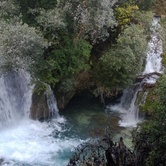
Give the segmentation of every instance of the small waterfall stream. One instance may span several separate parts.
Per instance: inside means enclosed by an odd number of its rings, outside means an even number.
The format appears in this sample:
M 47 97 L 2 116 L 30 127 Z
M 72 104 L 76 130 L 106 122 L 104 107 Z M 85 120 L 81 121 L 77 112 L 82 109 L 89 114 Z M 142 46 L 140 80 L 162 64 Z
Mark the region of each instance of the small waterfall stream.
M 50 112 L 51 116 L 50 114 L 50 117 L 57 117 L 58 119 L 59 115 L 59 111 L 57 107 L 57 103 L 54 95 L 52 90 L 50 86 L 48 86 L 47 102 Z
M 160 55 L 161 55 L 163 51 L 162 46 L 162 41 L 159 37 L 159 33 L 158 31 L 160 27 L 159 20 L 158 18 L 154 18 L 152 25 L 151 31 L 152 31 L 151 39 L 148 44 L 146 62 L 145 68 L 142 74 L 144 76 L 145 76 L 141 82 L 134 87 L 130 87 L 125 90 L 124 89 L 123 95 L 121 98 L 120 104 L 114 105 L 115 106 L 110 106 L 110 110 L 119 112 L 121 117 L 121 119 L 119 122 L 120 126 L 127 127 L 136 127 L 137 123 L 138 123 L 143 120 L 139 113 L 139 109 L 137 105 L 135 103 L 139 92 L 142 91 L 142 85 L 146 83 L 147 84 L 154 84 L 158 78 L 159 77 L 156 73 L 161 73 L 163 72 L 162 63 L 161 64 L 162 59 Z M 147 94 L 144 94 L 143 98 L 147 98 L 146 97 Z
M 151 30 L 152 32 L 151 39 L 148 44 L 148 49 L 147 53 L 146 62 L 145 68 L 143 74 L 146 74 L 155 72 L 162 73 L 163 69 L 162 70 L 162 65 L 161 61 L 162 61 L 161 55 L 163 52 L 162 44 L 162 40 L 159 37 L 158 31 L 160 27 L 160 24 L 158 23 L 159 19 L 158 18 L 154 18 L 153 23 L 152 21 L 152 26 Z M 146 81 L 148 81 L 147 78 Z M 150 82 L 150 79 L 149 80 Z

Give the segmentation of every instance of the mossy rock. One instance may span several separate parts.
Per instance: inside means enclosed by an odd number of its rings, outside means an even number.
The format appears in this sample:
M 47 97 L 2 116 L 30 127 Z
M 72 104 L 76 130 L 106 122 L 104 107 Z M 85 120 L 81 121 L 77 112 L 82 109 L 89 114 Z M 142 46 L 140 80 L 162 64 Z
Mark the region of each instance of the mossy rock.
M 158 96 L 156 94 L 156 87 L 153 88 L 149 89 L 148 88 L 147 93 L 146 99 L 144 103 L 145 104 L 140 105 L 140 107 L 139 107 L 141 111 L 147 114 L 147 115 L 151 115 L 153 111 L 154 107 L 154 105 L 152 104 L 154 104 L 157 99 L 158 101 Z
M 162 63 L 166 68 L 166 51 L 165 53 L 162 53 L 161 57 L 162 55 Z
M 142 104 L 144 101 L 143 102 L 143 97 L 145 94 L 146 92 L 147 94 L 146 90 L 141 90 L 143 91 L 139 91 L 137 95 L 137 98 L 135 104 L 138 105 Z
M 51 113 L 48 107 L 47 100 L 47 96 L 45 91 L 40 91 L 40 93 L 37 93 L 39 92 L 35 90 L 32 96 L 32 102 L 30 111 L 31 113 L 31 118 L 37 120 L 35 119 L 40 120 L 42 121 L 47 119 L 51 117 Z M 35 88 L 37 88 L 36 86 Z

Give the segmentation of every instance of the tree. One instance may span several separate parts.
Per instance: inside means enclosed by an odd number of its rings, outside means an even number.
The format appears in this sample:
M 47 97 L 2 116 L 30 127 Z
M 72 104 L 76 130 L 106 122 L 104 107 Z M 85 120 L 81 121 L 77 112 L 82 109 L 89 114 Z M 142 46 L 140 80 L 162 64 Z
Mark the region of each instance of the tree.
M 108 34 L 107 30 L 109 27 L 113 27 L 117 25 L 114 15 L 113 8 L 115 4 L 118 0 L 114 0 L 110 1 L 106 0 L 90 0 L 80 1 L 75 0 L 71 2 L 66 2 L 65 8 L 67 5 L 68 15 L 69 17 L 70 15 L 70 19 L 73 20 L 72 25 L 73 31 L 74 29 L 75 38 L 83 38 L 87 40 L 91 41 L 92 44 L 94 44 L 99 40 L 103 40 L 107 39 L 109 34 Z
M 113 46 L 114 47 L 110 49 L 105 52 L 104 53 L 97 64 L 94 69 L 94 76 L 97 82 L 99 88 L 100 87 L 104 87 L 101 89 L 105 89 L 105 94 L 107 94 L 106 92 L 117 91 L 121 90 L 131 83 L 134 77 L 141 72 L 146 53 L 146 44 L 147 46 L 146 36 L 143 29 L 140 25 L 134 25 L 134 24 L 127 27 L 126 28 L 122 34 L 120 34 L 118 39 L 117 40 L 117 44 Z M 97 94 L 100 94 L 100 89 L 97 90 Z
M 147 11 L 152 9 L 153 5 L 155 4 L 156 0 L 135 0 L 133 1 L 137 1 L 136 2 L 141 10 Z
M 62 41 L 60 41 L 59 45 L 57 45 L 56 49 L 51 50 L 47 57 L 40 60 L 38 64 L 35 69 L 36 74 L 40 80 L 47 83 L 53 85 L 51 86 L 55 86 L 58 82 L 71 79 L 70 80 L 74 81 L 74 77 L 81 71 L 87 70 L 89 67 L 89 58 L 91 49 L 91 45 L 89 43 L 82 39 L 76 42 L 72 41 L 72 37 L 70 35 L 64 34 L 63 33 Z
M 39 60 L 42 55 L 45 47 L 47 46 L 47 42 L 45 42 L 40 33 L 35 30 L 37 29 L 28 26 L 27 24 L 23 24 L 21 20 L 19 18 L 16 18 L 12 19 L 8 20 L 10 21 L 6 21 L 2 19 L 0 21 L 1 28 L 0 29 L 0 62 L 1 70 L 5 70 L 21 68 L 30 69 L 32 64 L 37 63 L 35 62 Z
M 50 31 L 55 32 L 58 28 L 62 28 L 62 29 L 66 26 L 64 16 L 64 14 L 60 9 L 56 8 L 48 10 L 42 9 L 41 8 L 36 11 L 37 13 L 38 11 L 38 16 L 36 18 L 37 23 L 42 29 L 43 33 L 46 33 L 46 31 Z
M 56 7 L 57 1 L 58 0 L 15 0 L 20 7 L 20 11 L 22 14 L 22 18 L 23 22 L 28 23 L 26 24 L 33 25 L 34 27 L 35 23 L 35 18 L 36 16 L 32 14 L 29 10 L 42 8 L 43 9 L 47 10 L 52 9 L 55 7 Z
M 15 17 L 14 16 L 19 14 L 19 7 L 14 0 L 1 0 L 0 3 L 0 18 L 4 18 L 6 19 L 11 17 Z
M 116 18 L 118 22 L 118 26 L 119 26 L 123 29 L 125 25 L 126 25 L 132 22 L 134 15 L 134 13 L 138 10 L 138 6 L 134 5 L 129 5 L 125 7 L 119 7 L 115 8 L 115 12 Z

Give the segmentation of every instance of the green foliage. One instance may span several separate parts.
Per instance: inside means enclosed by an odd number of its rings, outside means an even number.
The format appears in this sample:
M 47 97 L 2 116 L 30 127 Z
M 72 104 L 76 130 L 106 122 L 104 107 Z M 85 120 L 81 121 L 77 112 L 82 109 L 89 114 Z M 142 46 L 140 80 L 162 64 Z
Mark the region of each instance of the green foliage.
M 166 66 L 166 53 L 162 53 L 161 57 L 162 55 L 162 63 L 165 68 Z
M 10 17 L 14 17 L 19 14 L 19 7 L 15 2 L 15 0 L 1 0 L 0 3 L 0 18 L 9 19 Z
M 85 41 L 81 39 L 81 40 L 74 42 L 70 36 L 63 36 L 63 45 L 61 42 L 58 49 L 52 51 L 49 58 L 50 59 L 57 63 L 57 69 L 60 75 L 69 77 L 72 76 L 77 73 L 81 70 L 83 70 L 87 69 L 88 65 L 86 62 L 88 62 L 90 54 L 91 48 L 91 46 Z
M 96 42 L 101 40 L 105 40 L 108 36 L 109 35 L 107 31 L 108 28 L 116 26 L 117 24 L 116 20 L 115 20 L 113 8 L 115 4 L 118 0 L 109 1 L 107 0 L 100 0 L 102 1 L 96 0 L 84 0 L 86 1 L 78 0 L 74 0 L 72 1 L 66 1 L 65 6 L 66 7 L 68 7 L 66 12 L 69 17 L 71 18 L 67 19 L 68 24 L 73 24 L 70 26 L 74 33 L 77 39 L 78 38 L 82 38 L 92 42 L 91 43 L 91 44 L 95 44 Z
M 138 24 L 142 26 L 145 30 L 147 34 L 149 32 L 151 27 L 151 23 L 153 19 L 153 15 L 155 15 L 151 12 L 143 11 L 139 10 L 138 6 L 133 3 L 126 3 L 122 6 L 119 6 L 115 8 L 115 15 L 118 22 L 118 29 L 119 33 L 124 30 L 126 25 L 134 24 Z
M 140 9 L 146 11 L 151 10 L 156 1 L 157 0 L 141 0 L 137 1 L 137 3 Z
M 142 137 L 146 135 L 147 138 L 146 139 L 149 146 L 149 153 L 147 157 L 146 158 L 146 165 L 148 166 L 165 165 L 166 159 L 165 151 L 166 141 L 166 112 L 165 114 L 166 106 L 166 95 L 165 97 L 166 91 L 166 75 L 164 75 L 158 83 L 158 86 L 156 86 L 155 95 L 153 102 L 151 102 L 151 108 L 153 111 L 151 115 L 151 120 L 143 124 L 139 134 Z
M 148 115 L 154 114 L 153 113 L 153 105 L 151 103 L 155 101 L 157 96 L 156 95 L 156 91 L 155 93 L 154 89 L 150 89 L 145 93 L 148 93 L 146 97 L 146 100 L 144 104 L 139 107 L 140 110 Z
M 160 24 L 161 24 L 160 33 L 160 38 L 162 39 L 164 52 L 166 52 L 166 18 L 162 18 L 164 19 L 161 19 Z
M 14 18 L 7 21 L 6 21 L 2 19 L 0 21 L 1 28 L 0 29 L 0 64 L 1 70 L 15 69 L 22 68 L 27 69 L 31 68 L 31 65 L 35 63 L 42 56 L 44 47 L 47 47 L 47 42 L 45 42 L 40 33 L 34 28 L 30 27 L 26 24 L 21 23 L 23 22 L 18 18 Z
M 37 23 L 42 29 L 43 33 L 46 33 L 46 31 L 50 31 L 55 32 L 55 30 L 64 28 L 66 26 L 65 23 L 64 14 L 60 9 L 56 8 L 48 10 L 42 9 L 41 8 L 39 9 L 32 10 L 32 13 L 37 13 L 37 17 L 35 18 L 37 22 Z
M 90 0 L 86 1 L 78 0 L 9 0 L 2 0 L 6 3 L 0 3 L 1 8 L 2 4 L 6 4 L 4 9 L 7 11 L 7 17 L 13 16 L 17 13 L 22 13 L 22 22 L 17 20 L 16 23 L 11 22 L 10 26 L 14 29 L 12 33 L 8 28 L 1 34 L 10 34 L 2 37 L 1 36 L 3 43 L 7 43 L 3 48 L 4 55 L 10 55 L 13 59 L 12 62 L 10 57 L 6 56 L 6 66 L 22 65 L 26 61 L 26 67 L 34 65 L 31 69 L 33 77 L 36 80 L 40 82 L 45 82 L 52 85 L 63 84 L 63 89 L 75 86 L 77 75 L 86 70 L 89 69 L 89 62 L 94 70 L 94 78 L 96 81 L 99 91 L 103 93 L 110 92 L 109 90 L 122 90 L 127 84 L 132 82 L 133 77 L 140 72 L 143 63 L 146 44 L 143 28 L 147 27 L 146 16 L 140 13 L 135 14 L 138 9 L 136 0 L 129 0 L 121 3 L 117 0 L 110 1 L 106 0 Z M 90 57 L 92 46 L 99 42 L 99 44 L 104 53 L 97 64 L 90 62 L 91 57 Z M 117 43 L 116 45 L 107 47 L 103 41 L 107 39 L 111 40 L 110 43 Z M 119 23 L 119 27 L 117 27 L 117 20 Z M 115 8 L 118 2 L 120 5 Z M 19 48 L 10 50 L 9 48 Z M 10 13 L 9 6 L 12 9 Z M 13 35 L 17 33 L 17 37 Z M 16 40 L 16 42 L 8 42 Z M 117 30 L 120 26 L 120 31 Z M 36 29 L 40 30 L 40 34 L 37 30 Z M 100 49 L 98 54 L 101 54 Z M 18 61 L 18 56 L 21 60 Z M 26 22 L 28 24 L 22 24 Z M 16 25 L 17 22 L 19 26 Z
M 139 11 L 135 11 L 135 13 L 133 15 L 132 22 L 136 22 L 135 23 L 140 25 L 143 26 L 143 27 L 145 31 L 146 35 L 150 35 L 149 32 L 150 32 L 150 28 L 151 28 L 154 15 L 155 14 L 150 11 L 143 11 L 137 10 Z
M 95 77 L 99 85 L 103 85 L 108 88 L 109 86 L 110 90 L 112 90 L 116 89 L 117 90 L 121 90 L 127 85 L 132 82 L 133 78 L 140 72 L 143 66 L 143 62 L 145 58 L 146 44 L 147 44 L 146 39 L 146 37 L 143 30 L 141 26 L 137 25 L 131 25 L 127 27 L 124 31 L 119 37 L 117 41 L 117 45 L 105 52 L 98 63 L 95 67 L 94 71 Z
M 119 7 L 115 8 L 115 15 L 118 22 L 118 26 L 122 27 L 122 30 L 124 26 L 128 24 L 132 21 L 133 15 L 136 10 L 138 10 L 138 6 L 134 5 L 129 5 L 125 7 Z
M 37 94 L 38 95 L 40 95 L 47 91 L 48 85 L 47 84 L 40 81 L 36 81 L 35 83 L 35 87 L 33 88 L 33 92 Z
M 89 66 L 88 63 L 91 50 L 91 47 L 89 43 L 82 39 L 76 42 L 72 41 L 72 37 L 70 36 L 64 35 L 59 42 L 59 44 L 56 49 L 54 49 L 48 54 L 46 58 L 41 60 L 37 66 L 36 71 L 36 75 L 38 75 L 41 81 L 45 82 L 49 84 L 54 85 L 60 81 L 66 78 L 72 78 L 82 70 L 86 70 Z
M 31 9 L 38 8 L 51 9 L 55 7 L 57 3 L 57 0 L 17 0 L 18 3 L 21 7 L 21 11 L 22 9 L 23 14 L 27 14 L 24 12 L 28 11 L 28 8 L 33 8 Z
M 30 14 L 29 9 L 43 8 L 44 9 L 51 9 L 55 7 L 56 7 L 57 1 L 55 0 L 17 0 L 18 5 L 20 6 L 20 10 L 22 14 L 22 17 L 23 21 L 31 25 L 34 25 L 35 23 L 35 17 L 31 12 Z

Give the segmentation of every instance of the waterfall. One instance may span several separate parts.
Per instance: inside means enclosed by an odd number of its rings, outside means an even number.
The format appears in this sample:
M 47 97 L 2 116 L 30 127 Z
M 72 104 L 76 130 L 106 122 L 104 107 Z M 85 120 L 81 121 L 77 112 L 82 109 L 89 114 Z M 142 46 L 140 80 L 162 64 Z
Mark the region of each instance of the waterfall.
M 54 95 L 52 90 L 50 86 L 48 84 L 47 88 L 48 86 L 47 98 L 47 102 L 50 113 L 51 114 L 50 117 L 54 117 L 52 116 L 57 117 L 59 116 L 59 111 L 57 107 L 57 103 Z
M 159 37 L 159 33 L 158 30 L 160 27 L 158 18 L 154 18 L 151 29 L 152 33 L 150 41 L 148 43 L 147 53 L 146 62 L 145 68 L 142 74 L 143 75 L 145 76 L 142 81 L 135 86 L 136 87 L 132 87 L 125 89 L 121 98 L 120 104 L 114 105 L 115 106 L 110 106 L 110 110 L 119 112 L 121 117 L 121 119 L 119 122 L 120 126 L 129 127 L 135 127 L 142 119 L 141 115 L 140 117 L 139 109 L 135 102 L 136 102 L 137 96 L 140 91 L 142 91 L 142 85 L 146 83 L 147 84 L 155 84 L 158 77 L 159 76 L 155 73 L 161 73 L 163 72 L 162 63 L 161 64 L 162 59 L 160 55 L 161 55 L 163 51 L 162 46 L 162 41 Z M 145 100 L 147 93 L 145 93 L 142 100 L 146 101 Z
M 49 165 L 50 166 L 62 166 L 67 165 L 69 157 L 73 148 L 80 144 L 81 140 L 77 138 L 72 138 L 64 136 L 63 133 L 67 130 L 65 127 L 66 122 L 65 118 L 61 117 L 58 112 L 59 112 L 57 107 L 56 100 L 50 87 L 48 85 L 47 102 L 48 106 L 52 114 L 54 115 L 52 119 L 47 122 L 46 121 L 42 122 L 35 120 L 30 119 L 30 110 L 32 94 L 32 89 L 29 84 L 30 78 L 29 74 L 21 70 L 17 71 L 12 71 L 0 77 L 0 165 L 19 166 L 25 165 L 30 166 L 38 165 L 43 166 Z
M 28 74 L 21 70 L 18 72 L 12 71 L 0 77 L 0 129 L 16 123 L 21 119 L 29 116 L 29 111 L 31 100 L 31 91 L 28 85 L 29 81 L 30 78 Z
M 162 42 L 163 41 L 159 38 L 158 29 L 160 28 L 160 24 L 158 22 L 158 18 L 154 18 L 154 22 L 153 20 L 151 31 L 152 31 L 151 39 L 148 44 L 148 48 L 146 62 L 145 70 L 144 70 L 143 74 L 146 74 L 156 72 L 162 72 L 162 65 L 161 63 L 162 59 L 160 55 L 163 53 Z

